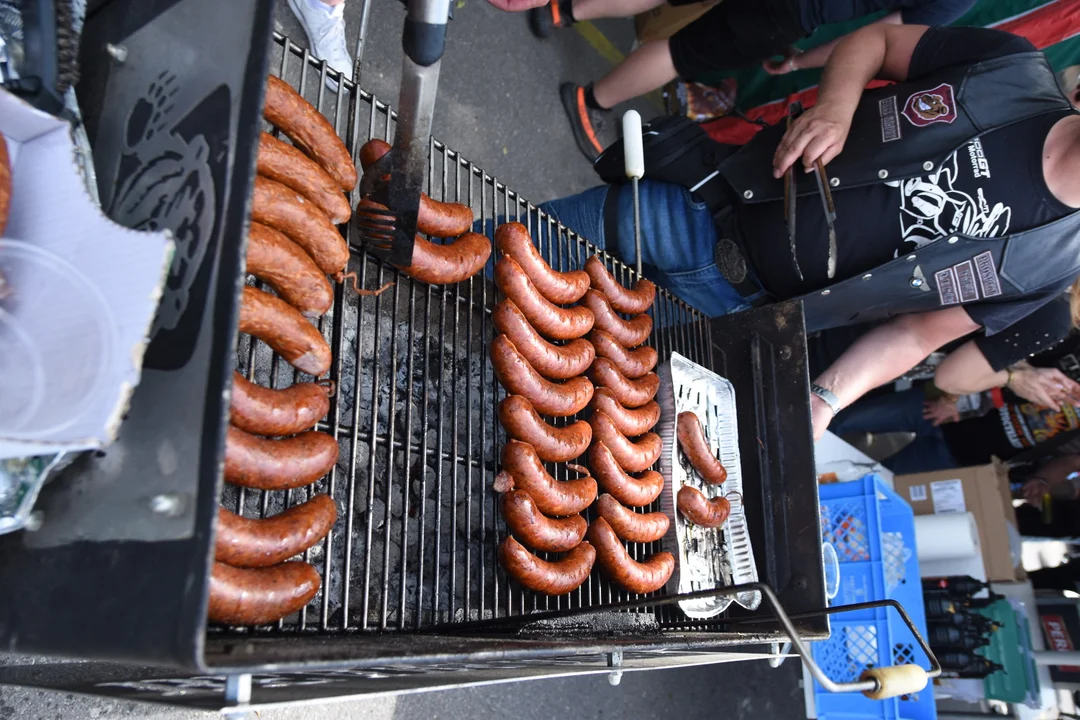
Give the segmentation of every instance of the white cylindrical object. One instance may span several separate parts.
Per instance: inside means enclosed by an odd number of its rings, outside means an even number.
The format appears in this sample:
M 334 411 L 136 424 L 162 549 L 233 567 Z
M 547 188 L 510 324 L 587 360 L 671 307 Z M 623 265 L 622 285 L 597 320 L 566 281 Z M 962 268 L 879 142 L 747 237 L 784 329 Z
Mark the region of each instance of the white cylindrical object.
M 624 156 L 625 172 L 627 177 L 641 179 L 644 174 L 644 162 L 641 117 L 637 111 L 629 110 L 622 116 L 622 124 L 624 148 Z
M 871 691 L 865 691 L 864 695 L 870 699 L 879 700 L 916 693 L 924 689 L 928 682 L 927 672 L 922 667 L 912 664 L 905 664 L 896 666 L 875 668 L 868 669 L 862 673 L 860 680 L 875 679 L 878 684 L 878 689 Z
M 918 561 L 923 562 L 969 558 L 977 555 L 979 551 L 977 525 L 971 512 L 915 516 L 915 524 L 916 546 Z

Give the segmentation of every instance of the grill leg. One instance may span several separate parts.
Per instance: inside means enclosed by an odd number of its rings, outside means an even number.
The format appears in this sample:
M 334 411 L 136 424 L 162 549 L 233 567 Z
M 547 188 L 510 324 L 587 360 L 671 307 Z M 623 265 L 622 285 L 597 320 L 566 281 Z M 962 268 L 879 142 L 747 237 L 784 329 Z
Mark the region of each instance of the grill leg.
M 615 686 L 620 685 L 623 673 L 621 668 L 623 660 L 623 655 L 622 651 L 615 651 L 608 653 L 607 660 L 608 667 L 613 669 L 608 673 L 608 681 L 610 685 Z
M 226 677 L 225 696 L 226 702 L 236 705 L 245 705 L 250 703 L 251 698 L 252 678 L 251 674 L 244 673 L 242 674 L 231 674 Z

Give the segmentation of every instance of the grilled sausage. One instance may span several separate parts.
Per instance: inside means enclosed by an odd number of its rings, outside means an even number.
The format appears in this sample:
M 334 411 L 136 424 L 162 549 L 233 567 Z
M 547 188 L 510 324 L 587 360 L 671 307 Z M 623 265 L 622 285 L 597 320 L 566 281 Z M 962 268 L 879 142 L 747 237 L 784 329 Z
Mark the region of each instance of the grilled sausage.
M 682 486 L 677 494 L 676 501 L 678 511 L 691 523 L 707 528 L 718 528 L 727 520 L 731 509 L 730 502 L 724 497 L 707 498 L 700 490 L 690 486 Z
M 582 542 L 558 561 L 551 562 L 540 559 L 534 555 L 512 537 L 508 536 L 500 546 L 500 561 L 507 573 L 523 586 L 535 591 L 554 596 L 567 594 L 580 586 L 591 572 L 596 556 L 594 548 L 587 542 Z
M 304 562 L 289 562 L 265 568 L 242 569 L 232 567 L 221 562 L 214 562 L 209 585 L 208 620 L 213 623 L 245 626 L 270 624 L 305 607 L 317 593 L 321 584 L 320 576 L 314 567 Z
M 560 272 L 552 269 L 540 254 L 534 244 L 527 228 L 519 222 L 507 222 L 499 226 L 495 232 L 495 243 L 501 253 L 514 259 L 521 267 L 537 289 L 546 299 L 556 304 L 568 304 L 577 302 L 589 288 L 589 276 L 582 270 Z
M 658 360 L 658 353 L 653 347 L 643 346 L 633 350 L 628 350 L 618 343 L 609 332 L 595 328 L 589 333 L 588 340 L 593 344 L 597 356 L 609 359 L 626 378 L 633 379 L 642 377 L 654 369 Z
M 697 415 L 693 412 L 685 411 L 678 414 L 677 422 L 677 435 L 679 446 L 693 467 L 705 482 L 712 484 L 721 484 L 726 480 L 727 472 L 721 462 L 717 459 L 713 450 L 705 437 L 702 425 Z
M 312 431 L 282 439 L 270 439 L 252 435 L 230 425 L 227 432 L 225 458 L 225 478 L 227 482 L 246 487 L 265 490 L 290 489 L 309 485 L 327 474 L 337 461 L 339 450 L 337 442 L 328 434 Z
M 662 441 L 659 435 L 650 432 L 644 435 L 636 442 L 630 440 L 618 430 L 611 418 L 605 412 L 599 411 L 592 414 L 589 421 L 593 429 L 594 438 L 604 444 L 610 451 L 619 466 L 627 472 L 638 472 L 646 470 L 656 462 L 662 451 Z
M 586 421 L 579 420 L 566 427 L 554 427 L 546 422 L 527 399 L 519 395 L 510 395 L 500 402 L 498 408 L 499 421 L 511 438 L 532 445 L 540 460 L 546 462 L 565 462 L 581 456 L 588 447 L 592 437 L 592 429 Z
M 538 458 L 532 446 L 511 439 L 503 448 L 501 457 L 503 470 L 510 477 L 496 478 L 501 487 L 519 489 L 528 493 L 539 511 L 548 516 L 569 516 L 579 513 L 591 504 L 596 497 L 597 484 L 590 476 L 560 482 L 551 477 Z
M 604 518 L 600 517 L 593 521 L 589 529 L 588 536 L 589 542 L 595 547 L 597 563 L 602 573 L 612 581 L 630 592 L 641 594 L 652 592 L 662 588 L 670 577 L 674 569 L 675 560 L 670 552 L 658 552 L 641 563 L 630 557 L 616 533 Z
M 257 172 L 292 189 L 319 207 L 333 224 L 346 223 L 351 215 L 349 203 L 338 184 L 320 165 L 296 148 L 276 138 L 268 133 L 262 132 L 257 157 Z
M 522 490 L 513 490 L 502 495 L 500 504 L 503 517 L 512 533 L 528 547 L 538 551 L 563 552 L 570 550 L 580 544 L 588 527 L 587 523 L 581 515 L 576 514 L 566 518 L 549 518 L 540 513 L 530 495 Z
M 651 401 L 636 409 L 625 408 L 618 400 L 610 389 L 605 387 L 596 387 L 589 407 L 594 412 L 600 411 L 606 413 L 614 423 L 619 432 L 629 437 L 635 437 L 648 432 L 654 427 L 660 416 L 660 408 L 656 401 Z
M 318 267 L 307 253 L 282 233 L 258 222 L 250 222 L 246 260 L 246 271 L 270 285 L 278 295 L 307 318 L 317 318 L 326 313 L 332 305 L 334 296 L 333 289 L 324 272 Z
M 417 219 L 417 229 L 421 232 L 434 237 L 445 238 L 455 238 L 471 229 L 473 221 L 473 211 L 465 204 L 435 201 L 422 192 Z M 391 145 L 382 139 L 371 139 L 361 147 L 360 156 L 363 170 L 368 169 L 391 149 Z
M 491 360 L 496 377 L 509 393 L 524 396 L 540 414 L 561 417 L 573 415 L 584 409 L 593 396 L 593 384 L 585 377 L 576 377 L 559 384 L 546 380 L 529 364 L 509 339 L 501 334 L 494 338 L 490 347 Z
M 612 528 L 622 541 L 646 543 L 658 540 L 664 536 L 670 526 L 670 520 L 664 512 L 637 513 L 618 502 L 612 495 L 606 493 L 599 496 L 597 504 L 598 513 Z
M 492 319 L 496 328 L 507 336 L 527 361 L 542 375 L 550 379 L 560 380 L 582 375 L 592 362 L 595 352 L 592 343 L 580 338 L 572 340 L 563 346 L 554 345 L 543 338 L 532 326 L 517 306 L 510 299 L 505 299 L 496 304 L 492 314 Z
M 254 184 L 251 217 L 254 221 L 267 225 L 281 231 L 305 250 L 315 263 L 325 274 L 334 275 L 345 269 L 349 256 L 347 244 L 329 218 L 311 202 L 282 184 L 257 175 Z
M 266 91 L 264 115 L 269 122 L 281 130 L 303 151 L 322 166 L 338 184 L 344 192 L 351 192 L 356 186 L 358 178 L 356 168 L 346 147 L 328 120 L 290 86 L 276 76 L 269 76 Z
M 585 307 L 563 308 L 554 305 L 543 296 L 532 282 L 518 263 L 512 258 L 504 256 L 495 263 L 495 281 L 500 291 L 518 307 L 528 320 L 530 324 L 546 337 L 557 340 L 567 340 L 584 336 L 593 326 L 594 319 L 592 311 Z
M 282 389 L 266 388 L 249 381 L 234 370 L 230 410 L 230 421 L 232 425 L 252 434 L 277 437 L 291 435 L 311 429 L 329 411 L 330 385 L 321 383 L 298 383 Z
M 263 341 L 295 367 L 303 372 L 316 376 L 321 375 L 329 370 L 332 358 L 330 349 L 320 332 L 295 309 L 279 298 L 246 284 L 241 297 L 239 332 L 251 335 Z
M 590 279 L 592 288 L 604 294 L 610 301 L 613 308 L 619 312 L 630 314 L 638 314 L 646 312 L 652 305 L 655 299 L 656 289 L 655 284 L 644 278 L 638 279 L 632 289 L 625 288 L 613 277 L 597 256 L 593 256 L 586 260 L 584 268 Z
M 629 320 L 625 320 L 616 314 L 607 297 L 598 291 L 591 289 L 585 293 L 582 301 L 583 305 L 593 313 L 596 327 L 611 334 L 617 342 L 627 349 L 636 347 L 646 342 L 652 330 L 653 322 L 651 317 L 646 314 L 639 314 Z
M 316 495 L 307 501 L 266 519 L 246 518 L 219 507 L 214 559 L 234 567 L 266 567 L 278 564 L 305 551 L 319 542 L 329 533 L 337 518 L 337 509 L 333 499 L 326 495 Z
M 657 392 L 659 385 L 659 377 L 654 373 L 649 373 L 636 380 L 629 380 L 620 372 L 612 361 L 606 358 L 597 357 L 590 368 L 589 376 L 596 385 L 610 389 L 615 398 L 624 406 L 630 408 L 640 407 L 651 401 Z
M 12 176 L 6 137 L 0 132 L 0 237 L 4 232 L 9 216 L 12 191 Z
M 664 489 L 664 477 L 655 471 L 647 470 L 636 478 L 630 475 L 620 467 L 612 453 L 602 441 L 596 441 L 590 446 L 587 457 L 590 470 L 600 486 L 605 492 L 610 494 L 624 506 L 639 507 L 647 505 L 655 500 Z

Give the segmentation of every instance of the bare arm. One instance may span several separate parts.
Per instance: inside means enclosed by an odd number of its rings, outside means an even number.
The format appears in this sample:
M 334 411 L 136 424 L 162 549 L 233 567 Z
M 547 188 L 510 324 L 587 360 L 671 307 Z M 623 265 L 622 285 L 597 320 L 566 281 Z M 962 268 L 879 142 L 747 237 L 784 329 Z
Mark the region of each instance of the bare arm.
M 1068 476 L 1075 472 L 1080 472 L 1080 454 L 1070 454 L 1054 458 L 1039 468 L 1023 486 L 1022 493 L 1028 503 L 1037 506 L 1041 506 L 1043 494 L 1052 494 L 1057 497 L 1064 498 L 1076 498 L 1076 489 L 1063 487 L 1068 481 Z
M 1056 368 L 1036 368 L 1022 361 L 1005 370 L 994 371 L 985 356 L 974 341 L 970 341 L 948 355 L 935 372 L 934 384 L 944 392 L 956 395 L 963 395 L 1006 386 L 1019 397 L 1045 407 L 1061 408 L 1062 403 L 1080 401 L 1080 385 Z
M 844 35 L 804 52 L 791 52 L 781 61 L 769 60 L 763 61 L 763 67 L 768 73 L 777 75 L 803 69 L 817 68 L 825 66 L 833 50 L 848 36 Z M 889 14 L 871 24 L 887 24 L 898 25 L 902 24 L 901 13 L 897 11 Z

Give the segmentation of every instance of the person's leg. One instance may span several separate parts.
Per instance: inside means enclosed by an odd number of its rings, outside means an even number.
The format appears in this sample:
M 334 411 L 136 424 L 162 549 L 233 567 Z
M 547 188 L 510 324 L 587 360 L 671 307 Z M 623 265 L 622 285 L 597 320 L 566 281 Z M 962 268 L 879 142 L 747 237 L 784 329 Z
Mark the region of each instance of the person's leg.
M 931 422 L 923 417 L 925 394 L 920 386 L 906 391 L 890 393 L 860 400 L 840 412 L 830 424 L 829 430 L 838 435 L 865 432 L 875 433 L 898 432 L 913 432 L 921 436 L 928 435 L 934 427 Z
M 353 61 L 348 49 L 345 36 L 344 11 L 344 0 L 288 0 L 288 5 L 299 21 L 308 39 L 309 48 L 314 56 L 321 59 L 348 79 L 352 79 Z M 332 90 L 336 90 L 336 83 L 328 76 L 327 83 Z
M 609 109 L 616 105 L 655 90 L 676 78 L 677 74 L 672 58 L 668 39 L 652 41 L 639 47 L 628 55 L 622 63 L 593 85 L 593 93 L 596 101 L 601 108 Z
M 936 471 L 957 468 L 959 464 L 950 451 L 940 428 L 935 427 L 925 435 L 920 436 L 899 451 L 883 461 L 883 465 L 897 474 L 907 474 Z
M 606 18 L 630 17 L 662 5 L 667 0 L 572 0 L 572 10 L 574 20 L 579 21 Z

